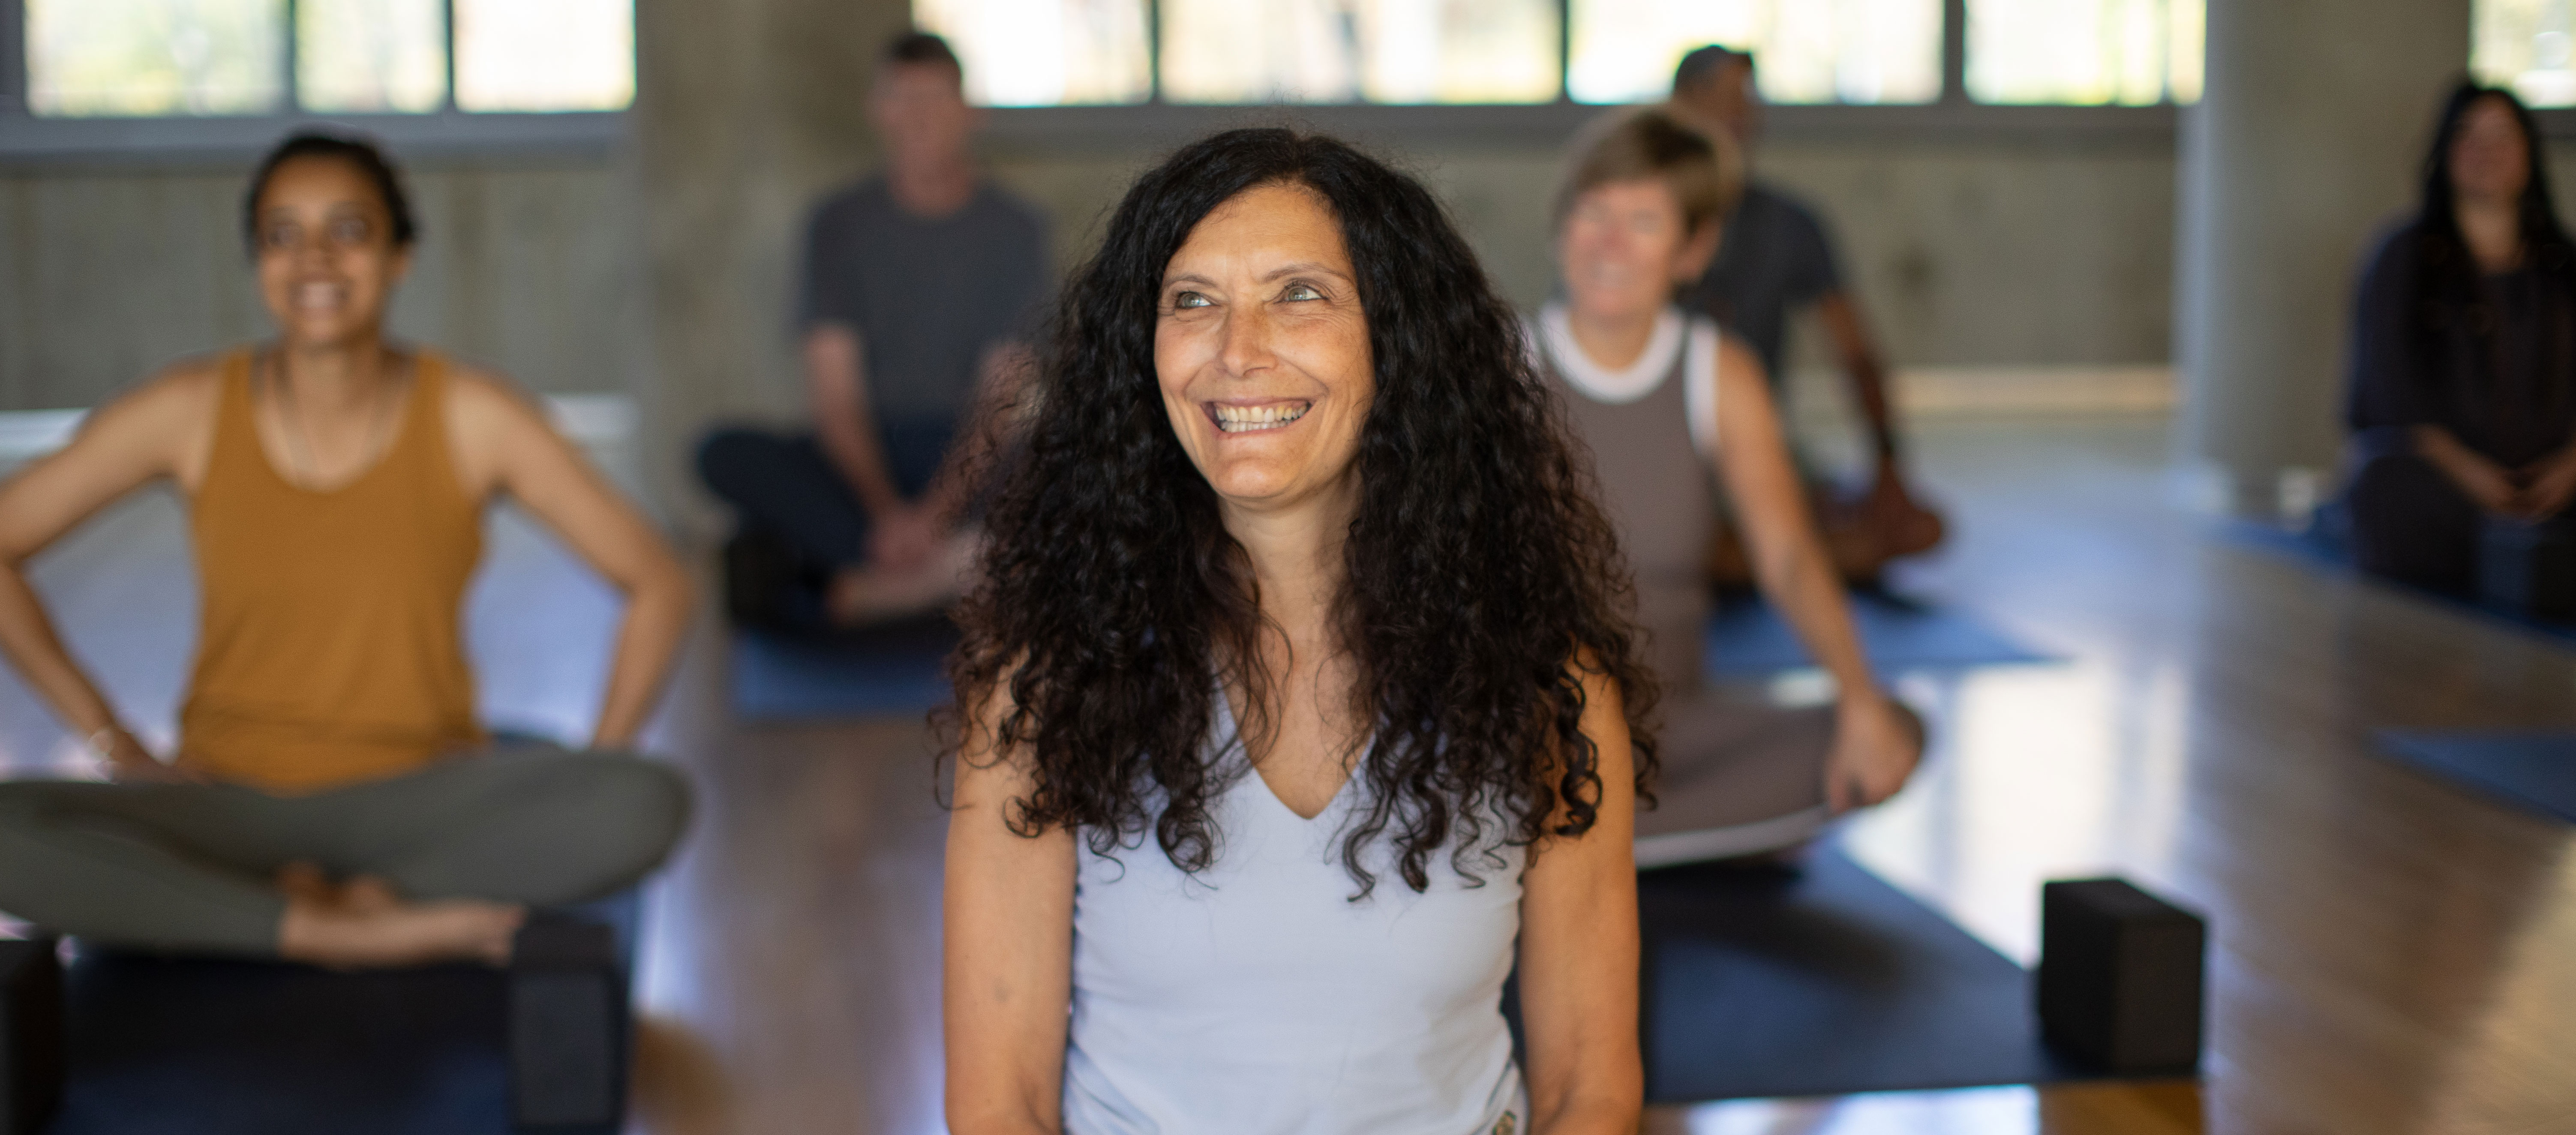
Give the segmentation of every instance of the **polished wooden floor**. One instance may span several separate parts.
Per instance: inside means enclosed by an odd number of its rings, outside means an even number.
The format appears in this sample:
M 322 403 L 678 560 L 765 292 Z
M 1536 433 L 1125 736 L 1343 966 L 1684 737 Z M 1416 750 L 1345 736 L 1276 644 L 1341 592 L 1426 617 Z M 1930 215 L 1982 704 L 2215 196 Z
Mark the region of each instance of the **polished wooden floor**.
M 2210 1049 L 2204 1082 L 1887 1095 L 1657 1110 L 1647 1130 L 1731 1135 L 2291 1133 L 2576 1134 L 2576 856 L 2570 828 L 2475 799 L 2371 757 L 2368 731 L 2383 726 L 2576 726 L 2576 650 L 2211 540 L 2211 522 L 2170 505 L 2165 424 L 2141 420 L 1945 423 L 1920 430 L 1919 462 L 1954 518 L 1953 547 L 1903 580 L 2069 661 L 1900 681 L 1940 732 L 1928 768 L 1901 798 L 1849 827 L 1855 854 L 2011 955 L 2035 953 L 2037 884 L 2047 878 L 2116 871 L 2200 908 L 2212 919 Z M 919 722 L 891 720 L 776 728 L 736 724 L 723 712 L 720 634 L 711 623 L 692 648 L 655 746 L 689 769 L 701 791 L 698 826 L 654 895 L 643 993 L 650 1011 L 637 1082 L 639 1126 L 658 1133 L 938 1132 L 937 893 L 942 817 L 932 800 L 929 738 Z M 89 606 L 170 582 L 130 564 L 144 522 L 110 519 L 39 571 L 46 593 Z M 72 638 L 140 705 L 174 691 L 185 635 L 72 627 Z M 487 688 L 537 725 L 580 720 L 586 660 L 487 675 Z M 62 749 L 59 735 L 12 689 L 0 688 L 0 757 L 26 767 Z M 578 604 L 542 637 L 579 642 Z M 530 628 L 477 619 L 478 635 L 536 635 Z

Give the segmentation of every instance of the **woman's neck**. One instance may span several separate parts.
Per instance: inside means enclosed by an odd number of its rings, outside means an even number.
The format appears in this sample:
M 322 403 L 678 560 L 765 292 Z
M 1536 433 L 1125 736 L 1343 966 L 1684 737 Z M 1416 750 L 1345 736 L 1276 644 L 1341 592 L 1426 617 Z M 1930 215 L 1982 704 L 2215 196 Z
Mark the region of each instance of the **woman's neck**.
M 373 404 L 394 371 L 380 335 L 369 334 L 330 344 L 284 344 L 278 349 L 279 378 L 288 384 L 297 400 L 326 411 Z
M 1336 498 L 1276 512 L 1227 509 L 1226 529 L 1247 551 L 1263 614 L 1287 633 L 1291 643 L 1308 643 L 1323 634 L 1347 574 L 1344 558 L 1350 522 L 1356 510 L 1355 494 L 1342 492 Z
M 1647 349 L 1662 311 L 1660 307 L 1638 312 L 1593 312 L 1576 305 L 1568 305 L 1568 321 L 1573 340 L 1589 362 L 1605 370 L 1620 371 L 1634 365 Z
M 2454 204 L 2454 219 L 2470 251 L 2482 270 L 2492 273 L 2508 271 L 2518 266 L 2521 258 L 2523 239 L 2517 200 L 2461 197 Z

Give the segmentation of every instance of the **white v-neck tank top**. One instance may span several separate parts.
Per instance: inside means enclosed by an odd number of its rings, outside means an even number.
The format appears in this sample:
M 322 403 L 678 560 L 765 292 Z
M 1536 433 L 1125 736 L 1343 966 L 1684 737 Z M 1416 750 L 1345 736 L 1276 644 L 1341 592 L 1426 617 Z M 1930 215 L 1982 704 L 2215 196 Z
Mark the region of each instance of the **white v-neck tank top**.
M 1222 697 L 1212 757 L 1240 772 L 1210 806 L 1219 841 L 1212 865 L 1195 876 L 1181 872 L 1147 834 L 1109 858 L 1080 849 L 1074 913 L 1073 987 L 1063 1106 L 1068 1135 L 1289 1135 L 1508 1135 L 1528 1127 L 1527 1105 L 1499 1002 L 1518 932 L 1524 848 L 1507 847 L 1469 858 L 1481 886 L 1457 874 L 1446 852 L 1433 856 L 1430 889 L 1418 895 L 1395 873 L 1391 849 L 1383 839 L 1366 861 L 1379 881 L 1369 898 L 1353 901 L 1358 888 L 1339 859 L 1343 830 L 1368 788 L 1357 776 L 1311 821 L 1292 812 L 1245 761 Z

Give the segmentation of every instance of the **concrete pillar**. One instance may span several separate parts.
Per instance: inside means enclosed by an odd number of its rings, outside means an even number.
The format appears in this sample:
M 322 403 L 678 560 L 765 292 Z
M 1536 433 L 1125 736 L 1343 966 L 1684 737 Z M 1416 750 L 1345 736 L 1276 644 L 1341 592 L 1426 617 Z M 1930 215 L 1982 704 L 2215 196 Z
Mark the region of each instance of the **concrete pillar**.
M 2201 104 L 2184 112 L 2180 154 L 2175 358 L 2185 381 L 2184 445 L 2216 475 L 2227 508 L 2240 514 L 2271 515 L 2296 510 L 2332 477 L 2342 436 L 2338 407 L 2348 355 L 2351 298 L 2359 263 L 2373 234 L 2415 200 L 2418 166 L 2440 98 L 2467 70 L 2471 0 L 2208 0 L 2206 87 Z
M 888 38 L 910 25 L 907 0 L 638 0 L 638 95 L 632 116 L 636 144 L 628 162 L 645 239 L 653 365 L 640 390 L 651 479 L 688 527 L 702 534 L 718 530 L 718 519 L 690 469 L 695 438 L 713 420 L 797 420 L 804 395 L 790 321 L 802 223 L 818 195 L 874 165 L 874 143 L 864 113 L 875 60 Z

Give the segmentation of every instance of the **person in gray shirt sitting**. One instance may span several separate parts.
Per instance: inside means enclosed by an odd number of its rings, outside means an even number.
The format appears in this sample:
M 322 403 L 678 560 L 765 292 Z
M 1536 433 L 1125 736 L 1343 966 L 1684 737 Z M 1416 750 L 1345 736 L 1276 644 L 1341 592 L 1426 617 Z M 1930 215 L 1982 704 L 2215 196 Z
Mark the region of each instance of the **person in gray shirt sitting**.
M 1029 317 L 1047 293 L 1046 224 L 1034 209 L 986 179 L 971 155 L 971 135 L 982 116 L 964 100 L 962 65 L 938 36 L 909 31 L 893 40 L 882 57 L 869 108 L 887 156 L 885 171 L 824 199 L 814 211 L 806 237 L 798 313 L 813 432 L 791 435 L 745 428 L 723 428 L 706 439 L 697 455 L 704 483 L 738 512 L 742 528 L 726 549 L 727 606 L 737 622 L 771 629 L 824 631 L 936 609 L 955 593 L 973 553 L 974 535 L 958 521 L 965 486 L 950 472 L 975 405 L 1026 365 Z
M 1808 206 L 1758 177 L 1749 180 L 1735 209 L 1723 222 L 1724 242 L 1697 284 L 1682 297 L 1682 306 L 1705 313 L 1755 348 L 1777 396 L 1785 380 L 1785 341 L 1788 318 L 1811 305 L 1817 311 L 1872 434 L 1874 466 L 1866 492 L 1857 496 L 1817 486 L 1818 526 L 1838 570 L 1848 580 L 1871 580 L 1888 560 L 1930 549 L 1943 539 L 1943 521 L 1918 501 L 1906 482 L 1884 365 L 1857 303 L 1845 285 L 1825 223 Z M 1686 54 L 1676 71 L 1669 108 L 1677 118 L 1710 136 L 1722 134 L 1750 159 L 1759 130 L 1761 105 L 1752 54 L 1708 45 Z M 1712 581 L 1722 586 L 1749 585 L 1752 575 L 1740 537 L 1724 525 L 1709 558 Z M 1813 463 L 1801 455 L 1800 465 L 1813 476 Z

